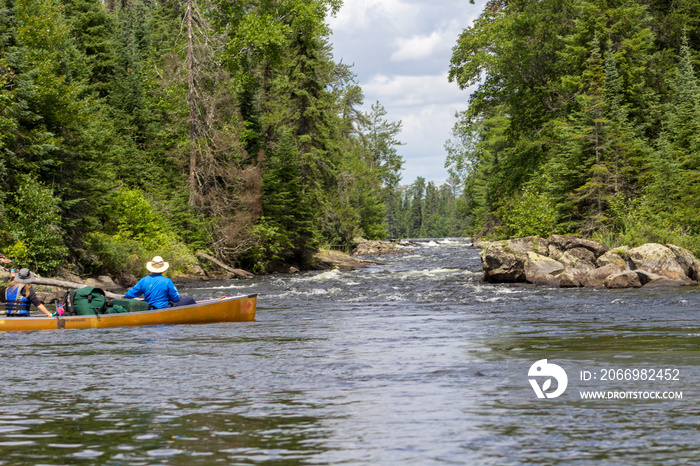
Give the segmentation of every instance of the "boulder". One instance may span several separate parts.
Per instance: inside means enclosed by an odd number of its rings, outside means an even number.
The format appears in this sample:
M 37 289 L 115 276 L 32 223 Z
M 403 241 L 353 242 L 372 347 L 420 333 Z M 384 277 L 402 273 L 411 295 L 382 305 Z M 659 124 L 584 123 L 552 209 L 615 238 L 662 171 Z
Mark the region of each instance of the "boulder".
M 616 289 L 619 288 L 628 288 L 633 287 L 637 288 L 642 286 L 638 276 L 634 271 L 629 270 L 622 272 L 613 274 L 609 276 L 604 280 L 604 284 L 606 288 Z
M 639 269 L 644 269 L 662 276 L 673 279 L 683 279 L 688 278 L 683 267 L 679 264 L 673 251 L 669 248 L 663 245 L 655 243 L 648 243 L 629 250 L 629 258 L 634 268 Z
M 554 287 L 558 288 L 561 287 L 561 279 L 562 275 L 560 274 L 555 275 L 549 274 L 536 275 L 538 276 L 533 277 L 531 283 L 537 286 L 543 286 Z M 527 280 L 530 281 L 530 279 Z
M 600 256 L 609 250 L 609 247 L 601 243 L 591 240 L 572 236 L 554 235 L 550 235 L 547 240 L 549 244 L 564 251 L 568 251 L 575 248 L 585 248 L 594 253 L 595 257 L 599 257 Z
M 132 274 L 128 272 L 121 272 L 116 278 L 117 283 L 124 289 L 128 289 L 134 286 L 138 281 L 137 277 Z
M 69 270 L 65 269 L 60 269 L 57 275 L 57 278 L 67 281 L 77 283 L 81 283 L 84 281 L 80 277 L 70 272 Z
M 665 277 L 659 277 L 643 285 L 644 289 L 676 288 L 684 286 L 694 286 L 698 285 L 698 282 L 689 278 L 684 280 L 674 279 L 669 278 Z
M 534 236 L 530 236 L 528 237 L 515 238 L 507 241 L 507 245 L 515 251 L 520 252 L 525 252 L 532 251 L 543 256 L 548 256 L 548 241 L 542 238 Z
M 627 258 L 628 260 L 629 254 L 627 247 L 622 247 L 620 248 L 611 249 L 596 259 L 596 265 L 599 267 L 603 267 L 608 265 L 612 265 L 619 269 L 619 272 L 629 268 Z
M 605 280 L 611 275 L 622 272 L 616 265 L 609 264 L 602 267 L 599 267 L 589 271 L 581 278 L 581 285 L 585 287 L 601 288 L 605 286 Z
M 593 266 L 596 262 L 596 256 L 592 250 L 582 247 L 575 247 L 566 251 L 566 253 L 576 258 L 591 264 Z
M 114 281 L 111 277 L 104 275 L 98 277 L 98 282 L 99 280 L 100 285 L 99 287 L 106 291 L 111 291 L 113 292 L 121 290 L 121 287 L 116 283 Z
M 559 286 L 562 288 L 570 288 L 579 287 L 583 286 L 582 281 L 582 272 L 576 268 L 568 267 L 560 274 Z
M 559 260 L 559 259 L 565 251 L 555 244 L 549 244 L 548 247 L 548 256 L 553 259 L 555 260 Z
M 530 273 L 535 274 L 551 274 L 555 275 L 563 271 L 565 267 L 562 263 L 549 258 L 534 252 L 527 252 L 526 255 L 525 269 L 526 275 Z
M 582 259 L 572 254 L 570 249 L 569 251 L 564 252 L 558 260 L 563 264 L 568 267 L 582 271 L 589 271 L 595 269 L 594 263 Z
M 313 256 L 320 269 L 338 269 L 343 271 L 347 271 L 359 268 L 365 268 L 370 261 L 365 261 L 361 260 L 339 251 L 331 250 L 321 250 Z M 285 268 L 284 272 L 288 272 L 290 270 Z
M 550 285 L 557 281 L 552 278 L 561 273 L 565 268 L 564 264 L 532 251 L 527 251 L 524 266 L 524 272 L 526 281 L 531 283 L 550 284 Z
M 692 252 L 684 248 L 671 244 L 665 244 L 674 254 L 678 263 L 683 268 L 685 275 L 693 280 L 698 280 L 698 273 L 700 270 L 700 262 L 695 257 Z
M 385 254 L 408 253 L 414 252 L 398 248 L 393 244 L 385 241 L 375 240 L 369 240 L 357 237 L 353 240 L 356 245 L 352 251 L 353 255 L 380 255 Z
M 636 272 L 642 285 L 643 286 L 655 280 L 662 279 L 660 278 L 665 278 L 659 275 L 643 269 L 638 269 L 634 271 Z
M 482 249 L 480 254 L 486 282 L 518 282 L 525 281 L 540 285 L 566 287 L 597 287 L 620 288 L 649 286 L 656 287 L 684 286 L 696 284 L 700 271 L 700 262 L 690 251 L 676 246 L 650 243 L 631 249 L 625 246 L 612 249 L 594 241 L 566 236 L 552 235 L 547 239 L 532 237 L 519 238 L 505 241 L 481 242 Z
M 89 279 L 84 280 L 83 284 L 87 287 L 95 287 L 102 288 L 102 283 L 96 279 L 94 278 L 87 278 Z
M 525 281 L 524 265 L 527 257 L 525 253 L 516 251 L 504 241 L 502 242 L 494 242 L 488 243 L 487 247 L 479 252 L 485 274 L 483 278 L 487 281 L 498 282 L 518 282 Z

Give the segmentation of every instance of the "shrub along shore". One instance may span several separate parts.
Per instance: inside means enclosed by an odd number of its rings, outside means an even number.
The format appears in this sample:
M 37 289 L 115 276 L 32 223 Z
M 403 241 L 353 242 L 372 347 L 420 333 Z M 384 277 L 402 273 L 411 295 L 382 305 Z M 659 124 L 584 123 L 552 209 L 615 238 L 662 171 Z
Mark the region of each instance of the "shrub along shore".
M 350 254 L 340 251 L 326 249 L 316 252 L 311 270 L 352 270 L 382 263 L 374 260 L 358 258 L 354 256 L 393 254 L 413 251 L 396 248 L 393 244 L 385 241 L 371 240 L 355 238 L 355 247 Z M 101 275 L 96 277 L 82 278 L 66 270 L 60 270 L 57 274 L 45 281 L 59 281 L 76 285 L 96 287 L 100 288 L 107 292 L 122 294 L 137 282 L 137 277 L 130 274 L 121 274 L 117 276 Z M 174 282 L 180 285 L 199 281 L 239 279 L 254 278 L 254 274 L 238 269 L 231 269 L 224 264 L 218 264 L 218 270 L 205 272 L 203 268 L 199 266 L 191 268 L 190 273 L 171 277 Z M 62 299 L 66 290 L 66 286 L 55 286 L 38 283 L 34 286 L 40 299 L 44 304 L 51 304 L 56 300 Z M 0 255 L 0 292 L 4 298 L 5 284 L 9 281 L 12 262 L 4 256 Z M 280 265 L 273 273 L 299 273 L 300 269 L 290 265 Z M 40 283 L 42 277 L 38 275 Z

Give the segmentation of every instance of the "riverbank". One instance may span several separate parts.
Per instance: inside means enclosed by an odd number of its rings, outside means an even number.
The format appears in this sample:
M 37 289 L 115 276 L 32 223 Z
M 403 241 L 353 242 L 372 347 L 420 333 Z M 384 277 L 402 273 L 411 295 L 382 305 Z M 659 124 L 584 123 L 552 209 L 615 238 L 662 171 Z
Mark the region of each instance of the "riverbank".
M 697 286 L 700 273 L 700 261 L 689 250 L 670 244 L 649 243 L 633 248 L 625 246 L 612 248 L 592 240 L 570 236 L 552 235 L 547 238 L 527 237 L 491 242 L 485 241 L 475 242 L 474 247 L 479 248 L 485 281 L 497 283 L 524 282 L 540 285 L 567 288 L 581 287 L 604 288 L 649 288 Z
M 336 270 L 346 271 L 362 268 L 372 265 L 384 265 L 378 261 L 358 258 L 354 256 L 408 253 L 413 251 L 404 248 L 400 248 L 391 242 L 356 238 L 354 247 L 350 254 L 341 251 L 326 249 L 321 250 L 314 255 L 314 262 L 310 270 Z M 54 281 L 61 281 L 79 286 L 88 286 L 100 288 L 107 292 L 118 294 L 123 294 L 139 280 L 134 275 L 122 273 L 117 276 L 103 275 L 93 277 L 83 278 L 66 270 L 62 270 L 53 277 L 44 277 Z M 227 266 L 206 255 L 199 255 L 215 266 L 215 270 L 206 272 L 199 264 L 191 273 L 170 277 L 177 286 L 190 286 L 198 283 L 216 280 L 245 279 L 252 278 L 256 275 L 249 272 Z M 46 304 L 50 304 L 57 300 L 62 300 L 67 288 L 63 286 L 55 286 L 35 283 L 34 287 L 40 300 Z M 4 297 L 4 286 L 9 280 L 10 275 L 9 270 L 12 262 L 0 255 L 0 292 Z M 292 265 L 282 265 L 271 273 L 297 273 L 301 270 Z

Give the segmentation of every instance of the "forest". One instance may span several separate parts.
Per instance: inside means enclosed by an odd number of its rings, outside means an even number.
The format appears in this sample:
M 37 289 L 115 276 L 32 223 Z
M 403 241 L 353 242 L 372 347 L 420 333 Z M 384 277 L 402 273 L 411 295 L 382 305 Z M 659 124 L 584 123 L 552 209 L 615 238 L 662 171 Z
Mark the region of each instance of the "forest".
M 532 235 L 577 234 L 615 245 L 649 242 L 674 243 L 700 254 L 700 87 L 696 72 L 700 48 L 700 0 L 539 0 L 491 0 L 457 40 L 449 67 L 449 79 L 464 89 L 468 109 L 458 114 L 451 139 L 445 143 L 447 180 L 441 187 L 422 178 L 402 185 L 401 122 L 390 121 L 380 101 L 367 106 L 352 67 L 334 59 L 327 21 L 343 4 L 335 0 L 0 0 L 0 255 L 43 274 L 65 269 L 81 275 L 143 273 L 143 264 L 156 254 L 168 258 L 174 273 L 184 273 L 198 263 L 198 250 L 224 263 L 262 274 L 282 265 L 312 266 L 314 253 L 322 248 L 349 250 L 358 236 L 372 239 L 474 235 L 495 238 Z
M 314 252 L 323 247 L 349 249 L 355 237 L 380 238 L 403 233 L 420 234 L 423 215 L 427 218 L 436 207 L 422 208 L 426 188 L 435 201 L 440 194 L 434 185 L 416 187 L 420 195 L 399 185 L 403 159 L 398 153 L 401 122 L 389 122 L 379 101 L 363 112 L 364 96 L 351 67 L 333 60 L 326 19 L 342 5 L 336 0 L 0 0 L 0 252 L 15 264 L 48 274 L 64 268 L 78 274 L 143 273 L 143 264 L 156 254 L 166 257 L 176 275 L 197 263 L 196 251 L 204 251 L 223 262 L 262 274 L 281 264 L 309 267 Z M 408 202 L 415 204 L 412 227 L 399 209 Z
M 462 33 L 453 49 L 449 78 L 464 89 L 472 89 L 468 109 L 460 114 L 447 147 L 446 167 L 464 186 L 464 226 L 470 234 L 500 238 L 557 233 L 584 235 L 610 244 L 634 246 L 644 242 L 675 243 L 700 254 L 700 89 L 696 71 L 700 48 L 700 1 L 624 0 L 490 0 L 479 18 Z

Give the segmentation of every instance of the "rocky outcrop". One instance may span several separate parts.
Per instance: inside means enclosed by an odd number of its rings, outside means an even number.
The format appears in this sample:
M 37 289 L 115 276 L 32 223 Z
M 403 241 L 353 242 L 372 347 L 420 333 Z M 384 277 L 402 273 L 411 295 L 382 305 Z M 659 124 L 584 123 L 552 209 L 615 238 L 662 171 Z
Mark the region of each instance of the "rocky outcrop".
M 700 270 L 700 261 L 688 250 L 677 246 L 648 243 L 635 248 L 622 247 L 611 249 L 605 245 L 591 240 L 571 236 L 553 235 L 548 238 L 530 237 L 492 242 L 480 241 L 479 246 L 485 281 L 494 282 L 526 282 L 540 285 L 560 287 L 654 288 L 696 285 Z
M 334 250 L 321 250 L 314 255 L 317 269 L 336 269 L 344 271 L 367 267 L 368 265 L 381 264 L 381 263 L 374 261 L 358 259 L 348 254 Z
M 404 253 L 412 253 L 413 251 L 400 248 L 389 242 L 378 240 L 370 240 L 358 237 L 353 240 L 355 245 L 352 251 L 352 255 L 378 255 Z

